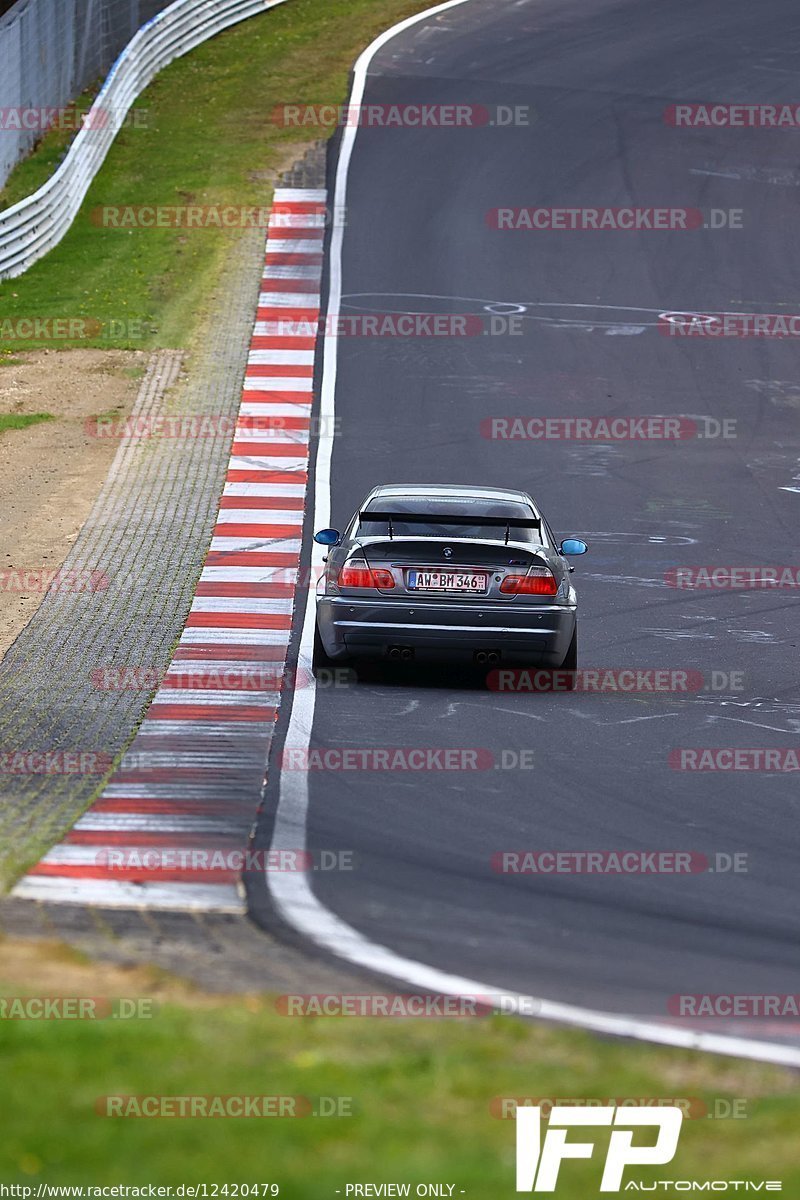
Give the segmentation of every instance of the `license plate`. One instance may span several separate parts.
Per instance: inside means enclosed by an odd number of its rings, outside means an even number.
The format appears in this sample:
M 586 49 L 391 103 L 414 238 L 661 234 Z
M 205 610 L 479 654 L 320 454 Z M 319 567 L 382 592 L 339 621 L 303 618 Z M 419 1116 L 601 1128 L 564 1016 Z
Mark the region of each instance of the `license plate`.
M 409 570 L 407 574 L 407 587 L 411 590 L 440 591 L 473 594 L 487 592 L 488 574 L 471 572 L 435 571 Z

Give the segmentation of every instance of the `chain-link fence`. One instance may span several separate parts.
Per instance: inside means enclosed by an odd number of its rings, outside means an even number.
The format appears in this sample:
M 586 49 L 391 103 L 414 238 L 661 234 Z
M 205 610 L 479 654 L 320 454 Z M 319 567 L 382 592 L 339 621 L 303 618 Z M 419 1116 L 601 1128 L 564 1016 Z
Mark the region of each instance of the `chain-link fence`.
M 56 110 L 62 109 L 89 84 L 105 75 L 123 48 L 142 24 L 168 5 L 166 0 L 18 0 L 0 19 L 0 187 L 4 184 L 12 168 L 32 147 L 42 135 Z

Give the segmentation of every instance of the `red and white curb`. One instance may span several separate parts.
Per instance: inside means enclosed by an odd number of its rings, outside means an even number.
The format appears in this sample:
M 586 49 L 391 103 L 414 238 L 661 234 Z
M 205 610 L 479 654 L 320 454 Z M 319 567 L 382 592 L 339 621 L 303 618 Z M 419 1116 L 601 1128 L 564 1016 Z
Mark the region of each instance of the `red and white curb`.
M 245 849 L 258 804 L 280 698 L 276 685 L 285 665 L 299 565 L 306 492 L 315 348 L 319 315 L 327 191 L 288 188 L 276 190 L 266 243 L 264 272 L 236 429 L 217 521 L 187 622 L 171 664 L 125 757 L 99 798 L 66 836 L 17 884 L 12 894 L 19 898 L 115 907 L 245 912 L 236 858 Z M 274 418 L 278 428 L 264 428 Z

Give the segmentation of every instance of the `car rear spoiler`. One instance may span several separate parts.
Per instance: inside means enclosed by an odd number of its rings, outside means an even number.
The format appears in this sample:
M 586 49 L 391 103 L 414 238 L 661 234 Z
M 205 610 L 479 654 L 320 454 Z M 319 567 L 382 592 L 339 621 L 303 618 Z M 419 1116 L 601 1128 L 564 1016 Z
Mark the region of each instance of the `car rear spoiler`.
M 389 538 L 393 537 L 393 523 L 427 524 L 434 523 L 457 525 L 483 525 L 494 526 L 506 529 L 505 543 L 509 542 L 511 528 L 540 529 L 542 520 L 537 517 L 506 517 L 477 514 L 471 515 L 462 514 L 412 513 L 397 511 L 373 510 L 361 510 L 359 514 L 359 521 L 384 521 L 388 523 Z

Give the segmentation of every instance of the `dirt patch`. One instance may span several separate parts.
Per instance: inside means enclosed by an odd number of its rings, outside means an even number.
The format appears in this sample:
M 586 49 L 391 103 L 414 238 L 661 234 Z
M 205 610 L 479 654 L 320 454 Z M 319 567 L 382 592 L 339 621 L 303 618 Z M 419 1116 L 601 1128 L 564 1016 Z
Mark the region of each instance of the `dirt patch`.
M 118 439 L 91 437 L 85 425 L 92 418 L 109 414 L 122 418 L 130 414 L 149 356 L 142 351 L 68 350 L 44 350 L 0 358 L 0 414 L 50 413 L 54 419 L 25 429 L 0 432 L 0 470 L 2 474 L 2 524 L 0 531 L 0 659 L 40 605 L 48 574 L 59 568 L 79 532 L 104 481 L 119 444 Z
M 312 966 L 284 946 L 276 947 L 270 941 L 260 940 L 260 948 L 264 953 L 265 979 L 251 982 L 247 990 L 232 992 L 227 989 L 207 990 L 202 982 L 183 978 L 161 966 L 141 961 L 141 955 L 131 954 L 131 960 L 121 963 L 92 958 L 65 942 L 52 939 L 30 939 L 0 936 L 0 1008 L 3 998 L 24 997 L 52 998 L 59 997 L 92 997 L 99 1001 L 112 1001 L 120 998 L 147 999 L 158 1005 L 172 1004 L 193 1009 L 211 1009 L 233 1004 L 254 1013 L 274 1010 L 273 993 L 289 989 L 298 990 L 309 986 L 336 991 L 355 990 L 359 985 L 353 977 Z M 269 980 L 270 963 L 274 968 L 276 959 L 285 960 L 286 972 L 280 970 Z
M 242 997 L 209 994 L 154 967 L 137 965 L 124 966 L 88 960 L 68 945 L 58 942 L 35 942 L 12 939 L 0 939 L 0 998 L 12 996 L 121 998 L 150 998 L 165 1003 L 171 1002 L 192 1007 L 215 1007 L 227 1001 L 242 1002 Z M 254 995 L 244 998 L 248 1007 L 259 1009 L 264 1001 Z

